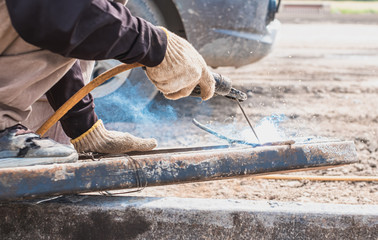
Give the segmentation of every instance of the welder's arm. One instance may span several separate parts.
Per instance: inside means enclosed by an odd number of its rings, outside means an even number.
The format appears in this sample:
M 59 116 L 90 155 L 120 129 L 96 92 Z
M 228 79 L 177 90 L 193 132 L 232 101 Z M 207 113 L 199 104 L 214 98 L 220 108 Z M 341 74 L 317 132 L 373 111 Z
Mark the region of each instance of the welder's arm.
M 19 35 L 26 41 L 34 45 L 61 55 L 74 58 L 90 60 L 117 59 L 125 63 L 133 63 L 138 62 L 150 67 L 158 65 L 163 59 L 165 54 L 167 41 L 166 36 L 163 30 L 140 18 L 132 16 L 128 9 L 119 3 L 101 0 L 6 0 L 7 6 L 12 23 Z
M 12 23 L 16 30 L 25 41 L 37 46 L 68 57 L 91 60 L 97 60 L 114 58 L 126 63 L 141 63 L 148 67 L 158 66 L 154 68 L 147 68 L 147 74 L 151 80 L 166 97 L 172 99 L 178 99 L 189 95 L 196 85 L 200 85 L 202 98 L 206 100 L 213 96 L 215 83 L 202 57 L 186 40 L 166 30 L 154 26 L 143 19 L 132 16 L 128 9 L 121 4 L 102 0 L 6 0 Z M 169 39 L 167 48 L 167 35 Z

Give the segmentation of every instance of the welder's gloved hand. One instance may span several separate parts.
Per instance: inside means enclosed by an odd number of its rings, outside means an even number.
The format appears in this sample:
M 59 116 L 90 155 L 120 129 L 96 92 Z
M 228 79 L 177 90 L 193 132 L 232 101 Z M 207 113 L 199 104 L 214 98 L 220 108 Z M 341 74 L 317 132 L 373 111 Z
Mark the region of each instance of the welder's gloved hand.
M 214 95 L 215 85 L 215 81 L 204 60 L 202 57 L 189 42 L 173 33 L 163 28 L 163 29 L 167 34 L 168 42 L 165 57 L 159 65 L 155 67 L 146 67 L 146 73 L 149 78 L 160 91 L 164 94 L 166 98 L 174 100 L 188 96 L 197 85 L 199 85 L 201 89 L 201 96 L 203 100 L 208 100 Z
M 157 146 L 157 141 L 154 139 L 144 139 L 136 137 L 128 133 L 121 132 L 115 131 L 108 131 L 103 124 L 102 120 L 98 120 L 91 128 L 80 136 L 75 139 L 71 140 L 71 142 L 74 146 L 77 152 L 89 152 L 108 153 L 115 154 L 128 152 L 133 151 L 147 151 L 151 150 Z

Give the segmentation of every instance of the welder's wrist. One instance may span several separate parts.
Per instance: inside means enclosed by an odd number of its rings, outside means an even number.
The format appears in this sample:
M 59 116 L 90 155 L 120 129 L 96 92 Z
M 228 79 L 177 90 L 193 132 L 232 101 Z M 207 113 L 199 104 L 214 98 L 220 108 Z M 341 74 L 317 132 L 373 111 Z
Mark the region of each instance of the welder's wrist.
M 71 142 L 76 150 L 79 152 L 83 152 L 86 147 L 91 146 L 97 141 L 98 141 L 98 136 L 103 134 L 106 130 L 103 125 L 103 123 L 101 119 L 100 119 L 88 130 L 77 138 L 71 140 Z
M 150 36 L 149 44 L 144 44 L 144 48 L 147 50 L 142 51 L 146 53 L 142 58 L 137 60 L 129 59 L 125 60 L 122 55 L 116 57 L 116 59 L 122 62 L 129 64 L 133 63 L 138 62 L 148 67 L 154 67 L 160 64 L 164 59 L 166 53 L 168 41 L 166 31 L 159 27 L 154 26 L 148 23 L 150 29 L 148 33 L 144 33 Z
M 136 137 L 126 132 L 108 131 L 101 120 L 98 120 L 89 130 L 77 138 L 70 141 L 73 145 L 77 152 L 93 152 L 104 153 L 117 154 L 124 153 L 132 151 L 149 151 L 156 147 L 157 143 L 155 139 L 144 139 Z
M 158 41 L 155 43 L 153 42 L 149 51 L 146 56 L 143 60 L 138 62 L 148 67 L 154 67 L 160 64 L 164 59 L 166 53 L 168 42 L 168 31 L 164 28 L 160 27 L 156 27 L 156 32 L 158 36 L 157 39 Z
M 167 39 L 168 42 L 169 38 L 169 32 L 165 27 L 159 26 L 159 28 L 163 30 L 166 35 Z

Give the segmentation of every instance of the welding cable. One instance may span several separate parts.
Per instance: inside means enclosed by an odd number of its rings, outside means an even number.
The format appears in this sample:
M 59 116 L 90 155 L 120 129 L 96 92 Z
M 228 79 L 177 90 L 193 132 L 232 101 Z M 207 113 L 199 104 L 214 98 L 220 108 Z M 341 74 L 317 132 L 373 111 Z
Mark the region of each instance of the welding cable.
M 321 176 L 301 175 L 289 175 L 273 174 L 275 175 L 271 175 L 257 176 L 253 178 L 257 179 L 261 179 L 278 180 L 300 180 L 319 181 L 341 181 L 362 182 L 376 182 L 378 181 L 378 177 L 372 176 Z
M 103 73 L 97 77 L 89 83 L 83 87 L 77 92 L 68 100 L 35 132 L 41 136 L 42 136 L 58 121 L 73 107 L 83 98 L 90 92 L 95 88 L 99 86 L 107 80 L 122 72 L 136 68 L 145 66 L 139 63 L 135 63 L 133 64 L 121 64 Z

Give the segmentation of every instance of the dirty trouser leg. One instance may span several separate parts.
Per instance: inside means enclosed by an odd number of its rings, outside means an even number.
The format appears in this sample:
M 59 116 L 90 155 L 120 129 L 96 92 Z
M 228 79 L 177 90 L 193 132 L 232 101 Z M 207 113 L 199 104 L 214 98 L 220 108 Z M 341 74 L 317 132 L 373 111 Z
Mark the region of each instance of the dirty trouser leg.
M 33 104 L 31 113 L 27 119 L 20 123 L 35 132 L 39 129 L 41 125 L 53 115 L 55 111 L 50 105 L 45 95 L 43 97 Z M 70 145 L 70 138 L 65 134 L 63 130 L 60 122 L 58 122 L 52 126 L 42 137 L 47 137 L 52 139 L 60 143 Z
M 0 56 L 0 130 L 13 126 L 27 118 L 31 110 L 31 105 L 35 102 L 61 78 L 71 67 L 75 60 L 63 57 L 44 50 L 39 50 L 32 52 L 19 54 L 12 56 Z
M 27 118 L 31 110 L 31 105 L 35 102 L 60 79 L 61 79 L 77 60 L 64 57 L 47 50 L 43 50 L 24 41 L 15 30 L 10 20 L 5 1 L 0 0 L 0 95 L 0 130 L 13 126 Z

